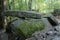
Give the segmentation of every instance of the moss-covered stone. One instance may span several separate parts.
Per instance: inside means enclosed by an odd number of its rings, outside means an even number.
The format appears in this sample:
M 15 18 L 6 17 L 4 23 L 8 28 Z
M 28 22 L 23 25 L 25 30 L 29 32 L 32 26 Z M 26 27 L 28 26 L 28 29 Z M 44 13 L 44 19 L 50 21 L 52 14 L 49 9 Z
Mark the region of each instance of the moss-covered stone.
M 25 38 L 26 37 L 32 36 L 30 35 L 37 31 L 39 31 L 43 29 L 44 29 L 45 26 L 42 20 L 40 19 L 31 19 L 25 20 L 19 19 L 12 23 L 14 25 L 13 29 L 16 33 L 16 30 L 18 35 L 24 34 Z M 22 32 L 22 33 L 21 34 L 21 32 Z

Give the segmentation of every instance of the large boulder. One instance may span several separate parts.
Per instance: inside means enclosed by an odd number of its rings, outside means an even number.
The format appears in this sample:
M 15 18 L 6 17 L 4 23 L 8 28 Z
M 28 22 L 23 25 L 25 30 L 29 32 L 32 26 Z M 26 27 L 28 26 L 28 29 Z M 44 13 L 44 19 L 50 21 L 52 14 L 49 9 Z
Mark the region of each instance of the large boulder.
M 47 18 L 51 25 L 54 26 L 58 25 L 58 21 L 56 19 L 56 17 L 55 17 L 50 13 L 43 15 L 42 18 Z
M 43 29 L 44 29 L 45 25 L 43 21 L 41 20 L 43 19 L 24 19 L 26 20 L 21 19 L 17 19 L 17 20 L 11 23 L 10 25 L 13 31 L 14 32 L 19 36 L 30 37 L 34 32 L 39 31 Z

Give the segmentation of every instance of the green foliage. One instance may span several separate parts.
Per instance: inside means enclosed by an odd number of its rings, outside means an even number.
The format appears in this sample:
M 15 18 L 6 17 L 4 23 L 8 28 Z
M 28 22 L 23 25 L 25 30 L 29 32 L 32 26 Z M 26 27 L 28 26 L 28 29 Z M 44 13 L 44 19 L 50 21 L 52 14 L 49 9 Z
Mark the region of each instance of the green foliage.
M 32 4 L 32 9 L 40 12 L 47 13 L 51 12 L 55 9 L 60 9 L 60 0 L 32 0 L 31 4 L 32 2 L 31 6 Z M 25 10 L 29 10 L 29 4 L 30 6 L 29 1 L 31 0 L 6 0 L 6 9 L 8 9 L 9 11 L 9 5 L 11 7 L 10 10 Z
M 9 10 L 28 10 L 28 1 L 30 0 L 6 0 L 6 9 Z M 11 8 L 12 9 L 9 9 L 9 5 Z
M 60 0 L 34 0 L 32 4 L 33 4 L 33 9 L 39 10 L 41 12 L 47 13 L 51 12 L 55 9 L 59 9 L 60 7 Z

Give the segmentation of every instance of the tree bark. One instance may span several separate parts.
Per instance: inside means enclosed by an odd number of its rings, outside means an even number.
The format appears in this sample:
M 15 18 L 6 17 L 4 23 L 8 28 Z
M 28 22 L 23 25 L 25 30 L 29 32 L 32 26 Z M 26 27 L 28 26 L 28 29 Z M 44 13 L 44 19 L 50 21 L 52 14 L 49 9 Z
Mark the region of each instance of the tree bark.
M 4 0 L 0 0 L 0 29 L 2 29 L 4 25 L 4 14 L 3 16 L 4 8 Z

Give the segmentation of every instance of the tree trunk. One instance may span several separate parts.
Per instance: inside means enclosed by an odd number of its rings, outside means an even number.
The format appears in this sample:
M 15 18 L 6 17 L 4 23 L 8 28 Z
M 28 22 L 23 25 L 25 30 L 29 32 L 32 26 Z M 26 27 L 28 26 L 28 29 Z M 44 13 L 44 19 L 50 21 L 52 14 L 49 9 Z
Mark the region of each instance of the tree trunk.
M 4 26 L 4 14 L 3 16 L 4 8 L 4 0 L 0 0 L 0 28 L 1 30 Z
M 32 0 L 29 0 L 29 11 L 33 10 L 32 9 Z

